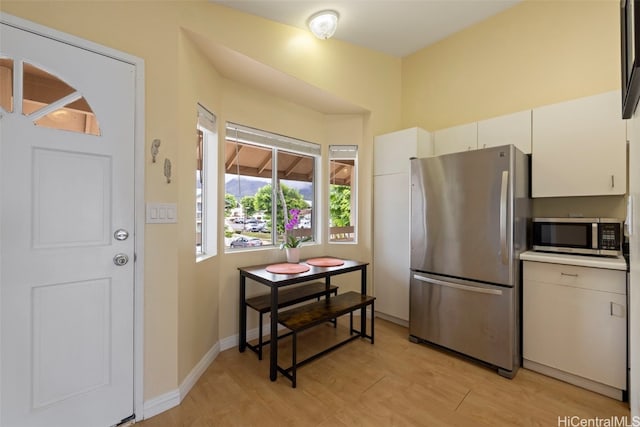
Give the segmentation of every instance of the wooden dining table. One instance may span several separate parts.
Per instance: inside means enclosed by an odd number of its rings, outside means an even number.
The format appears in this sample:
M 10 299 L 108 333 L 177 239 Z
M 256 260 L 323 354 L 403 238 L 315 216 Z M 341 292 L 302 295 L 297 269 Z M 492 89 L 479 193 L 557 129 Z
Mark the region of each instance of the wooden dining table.
M 367 267 L 369 263 L 355 260 L 341 259 L 343 265 L 324 267 L 309 265 L 303 260 L 299 263 L 309 267 L 308 271 L 290 274 L 272 273 L 267 270 L 272 264 L 257 265 L 238 268 L 239 278 L 239 352 L 243 353 L 246 349 L 246 278 L 250 279 L 270 288 L 271 309 L 270 314 L 270 336 L 271 343 L 269 347 L 270 377 L 271 381 L 276 381 L 277 374 L 278 347 L 277 343 L 278 319 L 278 292 L 279 288 L 313 280 L 324 279 L 327 292 L 331 286 L 331 277 L 347 273 L 361 271 L 361 295 L 367 295 Z M 361 308 L 361 331 L 366 334 L 366 321 L 365 308 Z

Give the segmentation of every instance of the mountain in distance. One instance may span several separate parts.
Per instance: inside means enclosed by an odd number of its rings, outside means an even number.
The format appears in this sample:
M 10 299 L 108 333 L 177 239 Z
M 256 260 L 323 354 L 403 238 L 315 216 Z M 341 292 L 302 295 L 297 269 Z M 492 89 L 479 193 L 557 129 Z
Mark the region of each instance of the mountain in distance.
M 243 176 L 234 176 L 225 183 L 225 192 L 234 195 L 238 201 L 239 200 L 246 196 L 254 196 L 260 188 L 271 183 L 271 179 L 265 178 L 259 178 Z M 299 191 L 305 200 L 313 200 L 312 184 L 309 182 L 298 181 L 282 180 L 283 184 Z

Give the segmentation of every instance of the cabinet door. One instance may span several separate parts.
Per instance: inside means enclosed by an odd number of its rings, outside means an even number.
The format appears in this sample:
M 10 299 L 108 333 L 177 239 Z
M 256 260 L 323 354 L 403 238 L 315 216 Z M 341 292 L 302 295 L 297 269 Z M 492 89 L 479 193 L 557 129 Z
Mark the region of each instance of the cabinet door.
M 620 389 L 626 389 L 626 295 L 592 290 L 532 280 L 525 277 L 523 287 L 523 358 L 569 373 Z M 525 275 L 528 262 L 525 262 Z
M 490 147 L 513 144 L 523 152 L 527 154 L 531 154 L 531 110 L 527 110 L 485 120 L 478 122 L 478 149 Z
M 410 195 L 410 181 L 408 173 L 374 176 L 374 239 L 373 266 L 374 294 L 376 298 L 375 310 L 405 321 L 409 320 L 410 236 L 409 215 Z
M 435 155 L 438 155 L 475 149 L 478 147 L 477 142 L 478 133 L 477 122 L 466 124 L 444 129 L 434 132 L 434 145 Z
M 433 148 L 432 135 L 423 129 L 415 127 L 374 137 L 374 175 L 381 175 L 395 173 L 409 173 L 409 159 L 412 157 L 428 157 L 433 155 Z
M 620 117 L 620 95 L 617 91 L 533 109 L 532 172 L 532 197 L 608 195 L 626 194 L 626 130 L 625 123 Z

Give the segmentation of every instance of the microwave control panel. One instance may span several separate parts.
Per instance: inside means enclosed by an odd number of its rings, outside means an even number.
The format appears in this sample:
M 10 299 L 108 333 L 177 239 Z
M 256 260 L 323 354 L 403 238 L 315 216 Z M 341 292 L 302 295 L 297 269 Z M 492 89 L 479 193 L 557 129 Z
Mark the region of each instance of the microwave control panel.
M 610 224 L 604 223 L 599 225 L 600 229 L 599 238 L 599 245 L 600 249 L 609 250 L 619 250 L 621 246 L 620 224 Z

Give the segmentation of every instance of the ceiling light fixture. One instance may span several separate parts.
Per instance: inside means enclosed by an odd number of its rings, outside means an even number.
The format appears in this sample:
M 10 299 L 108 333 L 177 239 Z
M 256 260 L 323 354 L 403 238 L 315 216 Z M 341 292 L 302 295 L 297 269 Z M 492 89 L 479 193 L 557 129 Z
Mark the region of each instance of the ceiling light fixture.
M 314 14 L 309 18 L 308 23 L 309 28 L 316 37 L 320 39 L 327 39 L 333 36 L 336 30 L 339 16 L 337 12 L 332 10 L 324 10 Z

